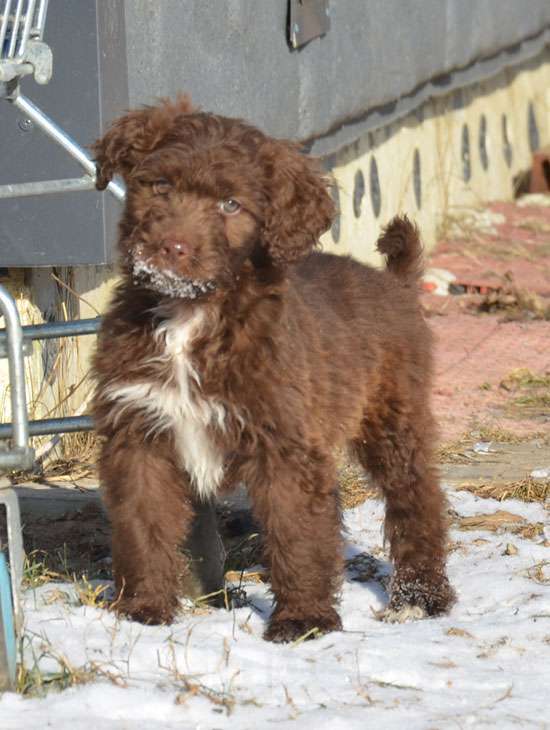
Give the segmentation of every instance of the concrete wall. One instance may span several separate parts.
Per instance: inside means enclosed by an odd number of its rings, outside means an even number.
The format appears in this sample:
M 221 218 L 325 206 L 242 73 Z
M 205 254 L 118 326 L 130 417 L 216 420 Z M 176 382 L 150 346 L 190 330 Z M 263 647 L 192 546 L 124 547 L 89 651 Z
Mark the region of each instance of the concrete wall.
M 445 96 L 427 101 L 403 119 L 362 136 L 358 141 L 327 159 L 327 166 L 332 172 L 337 183 L 340 219 L 323 241 L 330 250 L 350 253 L 362 260 L 377 262 L 374 244 L 382 226 L 397 212 L 406 212 L 419 223 L 427 247 L 431 248 L 446 225 L 466 208 L 481 205 L 487 201 L 513 198 L 520 174 L 529 168 L 533 151 L 550 143 L 550 47 L 539 56 L 517 67 L 503 71 L 487 81 L 471 85 Z M 371 182 L 374 168 L 377 172 L 380 204 L 378 210 L 376 190 Z

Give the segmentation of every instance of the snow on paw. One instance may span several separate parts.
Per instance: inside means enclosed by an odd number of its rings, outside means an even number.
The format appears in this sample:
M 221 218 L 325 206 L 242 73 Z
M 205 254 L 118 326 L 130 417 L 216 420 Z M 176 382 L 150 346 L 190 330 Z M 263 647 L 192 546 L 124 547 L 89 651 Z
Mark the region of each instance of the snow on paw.
M 378 619 L 387 623 L 407 623 L 413 621 L 420 620 L 427 617 L 427 613 L 424 609 L 417 605 L 404 604 L 398 608 L 396 608 L 389 606 L 384 610 L 377 612 L 376 616 Z

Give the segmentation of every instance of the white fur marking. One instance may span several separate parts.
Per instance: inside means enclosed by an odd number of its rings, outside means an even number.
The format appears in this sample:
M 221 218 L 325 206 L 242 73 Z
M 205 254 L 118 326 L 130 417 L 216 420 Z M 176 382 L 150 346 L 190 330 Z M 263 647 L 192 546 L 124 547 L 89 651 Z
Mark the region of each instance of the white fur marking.
M 225 418 L 225 409 L 220 403 L 193 394 L 190 386 L 192 379 L 200 388 L 200 378 L 190 360 L 192 342 L 202 325 L 203 313 L 199 311 L 188 320 L 168 320 L 157 328 L 155 337 L 164 339 L 164 353 L 157 359 L 170 361 L 172 365 L 172 377 L 165 383 L 150 381 L 111 386 L 106 392 L 107 398 L 116 404 L 113 415 L 114 423 L 127 408 L 134 408 L 146 413 L 150 426 L 148 434 L 172 429 L 182 465 L 187 470 L 198 493 L 202 498 L 207 498 L 215 493 L 223 477 L 223 456 L 215 447 L 208 435 L 207 426 L 215 426 L 223 431 Z

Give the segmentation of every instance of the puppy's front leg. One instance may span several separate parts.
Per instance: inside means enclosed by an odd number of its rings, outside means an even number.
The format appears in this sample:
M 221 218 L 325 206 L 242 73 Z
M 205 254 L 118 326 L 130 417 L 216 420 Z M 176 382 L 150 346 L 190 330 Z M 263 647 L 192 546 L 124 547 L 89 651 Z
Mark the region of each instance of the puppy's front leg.
M 275 475 L 269 484 L 259 481 L 249 486 L 255 513 L 264 527 L 267 557 L 270 565 L 271 583 L 275 601 L 275 608 L 263 638 L 279 643 L 293 641 L 310 632 L 310 639 L 319 634 L 341 629 L 341 620 L 334 607 L 342 569 L 342 548 L 341 519 L 338 501 L 335 472 L 331 460 L 305 450 L 294 457 L 284 456 L 270 472 Z
M 116 611 L 144 623 L 155 624 L 169 622 L 173 619 L 178 603 L 178 583 L 187 568 L 179 547 L 186 540 L 190 532 L 193 516 L 190 493 L 185 477 L 174 461 L 172 450 L 167 438 L 162 437 L 151 440 L 140 440 L 129 434 L 118 432 L 105 442 L 100 459 L 100 476 L 112 529 L 113 568 L 118 596 L 114 604 Z

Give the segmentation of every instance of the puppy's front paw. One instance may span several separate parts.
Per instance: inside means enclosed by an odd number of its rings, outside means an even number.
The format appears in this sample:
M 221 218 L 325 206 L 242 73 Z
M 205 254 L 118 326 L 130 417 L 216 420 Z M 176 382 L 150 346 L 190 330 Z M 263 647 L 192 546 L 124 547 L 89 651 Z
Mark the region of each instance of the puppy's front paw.
M 288 643 L 299 640 L 303 637 L 307 640 L 314 639 L 321 635 L 334 631 L 338 631 L 342 629 L 342 621 L 335 611 L 329 615 L 330 616 L 280 619 L 275 618 L 271 620 L 268 627 L 264 633 L 264 639 L 276 643 Z

